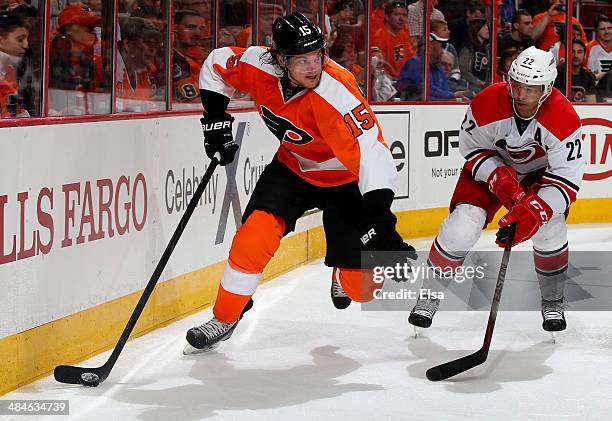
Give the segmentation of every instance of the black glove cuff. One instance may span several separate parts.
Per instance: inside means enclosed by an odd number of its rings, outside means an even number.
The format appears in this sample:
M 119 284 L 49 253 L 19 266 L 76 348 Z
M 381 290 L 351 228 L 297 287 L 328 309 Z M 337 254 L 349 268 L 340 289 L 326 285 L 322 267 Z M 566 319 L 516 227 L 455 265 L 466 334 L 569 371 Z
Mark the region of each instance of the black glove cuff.
M 207 114 L 213 117 L 217 118 L 226 114 L 226 110 L 230 101 L 230 98 L 216 92 L 202 89 L 200 93 L 203 106 Z

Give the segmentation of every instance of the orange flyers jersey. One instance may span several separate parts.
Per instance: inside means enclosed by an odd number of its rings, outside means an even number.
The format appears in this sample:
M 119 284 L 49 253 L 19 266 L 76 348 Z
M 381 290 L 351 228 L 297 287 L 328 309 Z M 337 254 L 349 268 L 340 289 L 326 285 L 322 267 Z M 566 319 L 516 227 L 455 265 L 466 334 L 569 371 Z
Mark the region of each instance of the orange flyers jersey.
M 150 74 L 146 69 L 136 72 L 134 76 L 135 80 L 135 86 L 133 86 L 128 74 L 128 70 L 119 53 L 117 57 L 116 82 L 115 86 L 117 99 L 117 111 L 121 112 L 128 111 L 151 111 L 156 109 L 157 105 L 154 100 L 153 95 L 153 89 L 150 78 Z
M 15 68 L 11 65 L 2 66 L 0 63 L 0 118 L 7 118 L 12 116 L 8 109 L 8 97 L 17 93 L 18 91 L 18 86 Z
M 282 71 L 277 66 L 263 63 L 259 58 L 268 50 L 264 47 L 254 46 L 249 48 L 227 47 L 214 50 L 205 61 L 200 73 L 200 89 L 213 91 L 231 98 L 236 90 L 250 93 L 267 127 L 281 142 L 276 156 L 281 162 L 307 182 L 317 186 L 335 186 L 358 181 L 361 193 L 383 188 L 393 188 L 396 172 L 392 156 L 384 142 L 379 124 L 369 105 L 358 89 L 353 75 L 330 59 L 326 59 L 319 85 L 314 89 L 306 89 L 284 101 L 281 84 L 278 76 Z
M 412 46 L 407 29 L 403 29 L 395 36 L 384 26 L 374 34 L 372 45 L 380 48 L 386 62 L 385 67 L 392 78 L 397 79 L 403 66 L 415 53 Z
M 174 100 L 181 102 L 199 102 L 199 89 L 198 85 L 199 81 L 199 74 L 201 67 L 201 63 L 175 50 L 174 52 L 173 73 Z
M 540 38 L 537 42 L 537 48 L 548 51 L 553 46 L 555 42 L 559 41 L 559 28 L 565 26 L 565 13 L 560 13 L 548 18 L 549 22 Z M 533 26 L 535 26 L 543 19 L 547 12 L 544 12 L 537 15 L 533 18 Z M 587 43 L 586 36 L 584 30 L 577 19 L 573 17 L 571 22 L 580 25 L 582 35 L 581 38 L 583 42 Z

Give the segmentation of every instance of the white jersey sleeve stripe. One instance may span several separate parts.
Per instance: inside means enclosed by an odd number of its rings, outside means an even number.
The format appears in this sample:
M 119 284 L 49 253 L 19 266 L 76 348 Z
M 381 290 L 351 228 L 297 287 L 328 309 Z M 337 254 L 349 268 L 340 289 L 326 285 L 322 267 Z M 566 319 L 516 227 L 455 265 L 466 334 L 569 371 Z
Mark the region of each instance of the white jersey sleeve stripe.
M 199 80 L 199 89 L 210 90 L 231 98 L 235 91 L 235 89 L 226 83 L 220 75 L 215 71 L 213 66 L 222 64 L 224 65 L 230 57 L 234 55 L 234 53 L 229 46 L 224 48 L 214 49 L 209 55 L 205 61 L 200 71 Z

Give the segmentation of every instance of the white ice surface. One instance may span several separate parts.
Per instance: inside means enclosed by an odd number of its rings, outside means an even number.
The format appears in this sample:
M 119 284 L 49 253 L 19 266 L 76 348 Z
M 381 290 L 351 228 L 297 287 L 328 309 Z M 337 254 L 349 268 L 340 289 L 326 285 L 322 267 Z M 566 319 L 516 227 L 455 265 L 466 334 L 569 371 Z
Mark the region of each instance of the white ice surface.
M 185 330 L 212 317 L 209 309 L 129 342 L 108 379 L 97 388 L 59 384 L 50 376 L 6 395 L 1 399 L 69 399 L 70 417 L 13 417 L 18 420 L 33 419 L 183 421 L 204 419 L 221 420 L 606 420 L 612 419 L 612 312 L 567 312 L 568 329 L 560 334 L 555 345 L 541 328 L 541 317 L 538 312 L 501 312 L 498 317 L 488 361 L 481 366 L 447 381 L 436 383 L 426 381 L 425 372 L 431 366 L 471 353 L 481 346 L 488 312 L 439 312 L 433 326 L 415 340 L 412 328 L 407 322 L 409 307 L 403 312 L 364 312 L 354 303 L 345 311 L 334 310 L 329 297 L 330 269 L 315 261 L 260 287 L 254 296 L 255 306 L 243 319 L 231 339 L 208 355 L 182 356 Z M 612 228 L 608 225 L 591 225 L 571 228 L 570 241 L 572 251 L 612 249 Z M 476 246 L 479 250 L 491 248 L 493 232 L 487 232 Z M 108 357 L 108 351 L 79 365 L 100 366 Z M 428 249 L 432 239 L 412 241 L 421 249 Z

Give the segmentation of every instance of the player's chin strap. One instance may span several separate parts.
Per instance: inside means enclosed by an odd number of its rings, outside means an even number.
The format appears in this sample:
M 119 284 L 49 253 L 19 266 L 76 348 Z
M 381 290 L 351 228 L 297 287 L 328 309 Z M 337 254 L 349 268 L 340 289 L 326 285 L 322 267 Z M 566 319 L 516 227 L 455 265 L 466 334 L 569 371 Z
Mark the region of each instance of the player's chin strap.
M 539 100 L 535 112 L 529 117 L 522 117 L 516 108 L 515 104 L 514 95 L 512 89 L 512 87 L 510 83 L 508 83 L 508 89 L 510 93 L 510 95 L 512 99 L 512 105 L 514 113 L 517 117 L 523 120 L 528 121 L 534 118 L 542 104 L 550 95 L 552 91 L 552 88 L 549 88 L 547 93 L 546 91 Z

